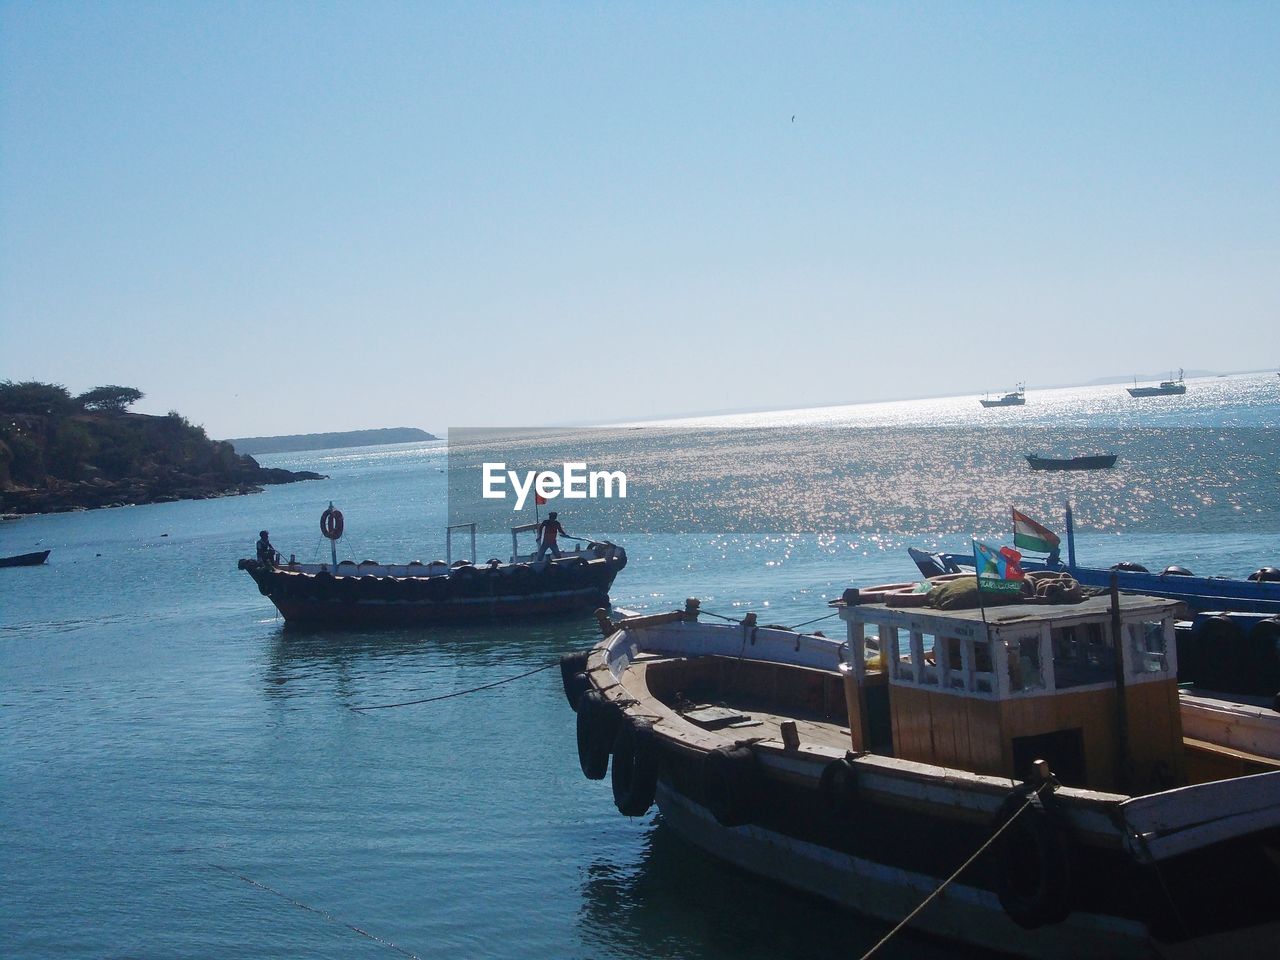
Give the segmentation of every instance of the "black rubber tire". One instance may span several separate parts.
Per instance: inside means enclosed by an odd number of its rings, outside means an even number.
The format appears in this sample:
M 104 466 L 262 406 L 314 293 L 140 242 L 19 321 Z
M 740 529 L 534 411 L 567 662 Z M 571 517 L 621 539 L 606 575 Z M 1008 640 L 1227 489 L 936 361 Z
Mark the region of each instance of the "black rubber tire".
M 1145 566 L 1139 563 L 1131 561 L 1122 561 L 1111 566 L 1111 570 L 1115 571 L 1128 572 L 1148 573 L 1150 571 Z
M 757 820 L 763 797 L 763 782 L 756 755 L 748 745 L 719 747 L 705 754 L 702 766 L 703 803 L 721 825 L 729 827 L 743 826 Z
M 1001 904 L 1008 916 L 1022 928 L 1034 929 L 1066 920 L 1071 911 L 1072 875 L 1069 839 L 1063 822 L 1050 806 L 1037 802 L 1028 807 L 1000 837 L 994 848 L 998 860 L 997 893 Z M 997 816 L 996 825 L 1001 827 L 1025 804 L 1025 795 L 1015 794 L 1007 799 Z
M 579 699 L 576 726 L 579 761 L 584 776 L 592 780 L 602 780 L 607 773 L 610 755 L 620 719 L 618 711 L 597 690 L 589 690 Z
M 590 681 L 585 672 L 588 656 L 587 652 L 563 654 L 560 659 L 560 668 L 562 679 L 562 686 L 569 705 L 576 711 L 579 698 L 590 688 Z
M 855 813 L 857 801 L 857 785 L 856 770 L 846 757 L 830 762 L 824 769 L 820 781 L 819 790 L 824 806 L 836 819 L 843 820 L 851 819 Z
M 629 817 L 643 816 L 654 803 L 658 776 L 658 746 L 652 723 L 646 720 L 635 720 L 627 718 L 619 724 L 612 751 L 612 787 L 615 804 L 620 813 Z

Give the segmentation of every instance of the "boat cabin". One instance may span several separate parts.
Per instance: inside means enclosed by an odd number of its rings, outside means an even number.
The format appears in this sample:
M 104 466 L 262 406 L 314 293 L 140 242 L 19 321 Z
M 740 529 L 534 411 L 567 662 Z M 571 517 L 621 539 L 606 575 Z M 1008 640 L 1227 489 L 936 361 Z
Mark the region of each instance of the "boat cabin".
M 1036 759 L 1045 759 L 1062 783 L 1104 791 L 1140 792 L 1186 782 L 1173 623 L 1182 606 L 1173 600 L 1122 595 L 1114 612 L 1109 597 L 1101 595 L 1076 604 L 995 606 L 985 611 L 890 607 L 882 603 L 844 604 L 839 611 L 848 628 L 842 666 L 852 746 L 856 751 L 889 754 L 902 759 L 1026 780 Z

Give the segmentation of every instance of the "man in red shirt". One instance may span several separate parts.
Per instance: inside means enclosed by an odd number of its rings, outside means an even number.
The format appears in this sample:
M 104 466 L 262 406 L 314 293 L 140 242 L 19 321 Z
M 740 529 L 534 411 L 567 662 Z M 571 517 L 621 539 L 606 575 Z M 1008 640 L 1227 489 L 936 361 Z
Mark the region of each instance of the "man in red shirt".
M 548 514 L 547 519 L 541 522 L 537 529 L 538 548 L 535 560 L 540 562 L 548 551 L 557 559 L 561 558 L 562 554 L 557 545 L 557 535 L 569 537 L 557 518 L 557 513 L 553 511 Z

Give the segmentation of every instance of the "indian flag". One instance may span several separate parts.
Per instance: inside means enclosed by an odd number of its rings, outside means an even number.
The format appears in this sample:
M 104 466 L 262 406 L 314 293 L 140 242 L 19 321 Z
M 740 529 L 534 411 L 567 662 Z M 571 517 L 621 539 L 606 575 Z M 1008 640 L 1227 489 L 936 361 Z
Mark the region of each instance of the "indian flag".
M 1059 548 L 1060 538 L 1045 527 L 1013 508 L 1012 513 L 1014 532 L 1014 545 L 1018 548 L 1035 552 L 1051 553 Z

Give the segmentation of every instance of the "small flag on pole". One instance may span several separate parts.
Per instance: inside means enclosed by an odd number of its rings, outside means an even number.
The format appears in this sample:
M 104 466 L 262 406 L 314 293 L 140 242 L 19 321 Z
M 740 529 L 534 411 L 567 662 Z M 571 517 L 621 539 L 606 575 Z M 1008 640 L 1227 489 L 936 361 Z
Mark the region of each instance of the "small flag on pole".
M 975 568 L 979 590 L 1002 593 L 1019 593 L 1024 574 L 1019 565 L 1021 554 L 1009 547 L 995 548 L 974 539 L 973 543 L 975 562 Z
M 1059 537 L 1045 527 L 1013 508 L 1012 513 L 1014 532 L 1014 546 L 1021 549 L 1035 552 L 1052 553 L 1058 550 L 1060 543 Z
M 535 504 L 541 506 L 539 505 L 544 505 L 548 502 L 547 499 L 540 494 L 535 491 Z

